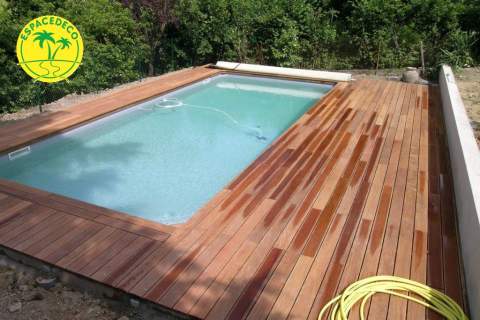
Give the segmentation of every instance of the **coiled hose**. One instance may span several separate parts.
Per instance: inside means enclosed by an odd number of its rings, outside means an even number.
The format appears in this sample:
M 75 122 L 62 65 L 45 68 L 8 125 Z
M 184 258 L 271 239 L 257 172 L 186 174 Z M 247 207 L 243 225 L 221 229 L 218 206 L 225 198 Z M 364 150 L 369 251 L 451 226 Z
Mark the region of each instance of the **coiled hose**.
M 322 309 L 318 317 L 321 320 L 323 315 L 332 307 L 330 320 L 347 320 L 350 310 L 355 304 L 361 300 L 360 309 L 360 319 L 365 320 L 364 311 L 367 300 L 376 293 L 382 293 L 397 296 L 422 305 L 430 309 L 435 311 L 449 320 L 469 320 L 459 305 L 452 299 L 441 292 L 418 282 L 394 276 L 374 276 L 357 281 L 350 285 L 339 295 L 326 304 Z M 412 292 L 415 295 L 407 295 Z

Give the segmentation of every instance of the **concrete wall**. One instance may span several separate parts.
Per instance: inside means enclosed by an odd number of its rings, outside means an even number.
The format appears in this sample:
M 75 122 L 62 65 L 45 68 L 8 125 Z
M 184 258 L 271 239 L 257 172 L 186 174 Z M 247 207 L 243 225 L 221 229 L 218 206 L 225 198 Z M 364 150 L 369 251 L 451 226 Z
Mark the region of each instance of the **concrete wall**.
M 443 65 L 440 72 L 439 80 L 446 127 L 451 161 L 458 217 L 461 247 L 465 271 L 465 276 L 471 319 L 480 320 L 480 152 L 474 137 L 473 131 L 457 86 L 451 67 Z

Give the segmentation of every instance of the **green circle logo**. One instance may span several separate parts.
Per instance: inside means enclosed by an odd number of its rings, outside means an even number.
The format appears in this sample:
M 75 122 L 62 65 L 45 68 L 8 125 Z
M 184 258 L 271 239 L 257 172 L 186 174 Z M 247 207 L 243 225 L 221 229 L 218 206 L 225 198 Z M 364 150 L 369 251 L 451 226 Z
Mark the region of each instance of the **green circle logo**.
M 72 23 L 62 17 L 54 16 L 42 16 L 34 19 L 25 25 L 18 38 L 16 47 L 17 57 L 20 65 L 26 73 L 34 79 L 39 81 L 51 83 L 61 81 L 66 79 L 75 72 L 80 65 L 83 55 L 83 41 L 79 31 Z

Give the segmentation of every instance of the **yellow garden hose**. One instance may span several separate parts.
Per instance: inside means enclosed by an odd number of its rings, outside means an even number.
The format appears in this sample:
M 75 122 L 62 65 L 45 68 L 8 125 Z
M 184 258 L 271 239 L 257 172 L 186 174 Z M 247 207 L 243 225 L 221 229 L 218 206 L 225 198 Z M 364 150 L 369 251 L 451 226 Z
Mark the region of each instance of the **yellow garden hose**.
M 449 320 L 469 320 L 459 305 L 452 299 L 441 292 L 418 282 L 394 276 L 374 276 L 357 281 L 350 285 L 339 295 L 326 304 L 322 309 L 318 318 L 320 320 L 331 306 L 332 310 L 329 320 L 347 320 L 350 310 L 355 304 L 361 300 L 360 309 L 360 319 L 365 320 L 364 312 L 365 306 L 368 299 L 376 293 L 382 293 L 397 296 L 422 305 L 435 311 Z M 412 292 L 414 295 L 407 295 Z

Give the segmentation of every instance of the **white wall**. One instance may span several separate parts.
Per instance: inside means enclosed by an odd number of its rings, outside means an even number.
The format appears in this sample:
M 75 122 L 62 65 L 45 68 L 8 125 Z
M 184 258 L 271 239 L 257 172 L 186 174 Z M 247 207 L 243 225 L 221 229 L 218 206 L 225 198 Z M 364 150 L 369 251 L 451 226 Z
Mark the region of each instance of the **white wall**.
M 443 65 L 441 69 L 439 79 L 441 94 L 448 140 L 457 208 L 462 256 L 465 270 L 465 276 L 471 319 L 480 320 L 480 191 L 480 152 L 474 137 L 473 131 L 457 86 L 451 67 Z

